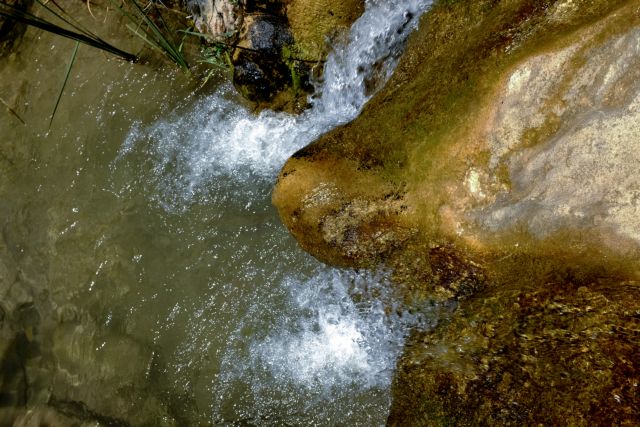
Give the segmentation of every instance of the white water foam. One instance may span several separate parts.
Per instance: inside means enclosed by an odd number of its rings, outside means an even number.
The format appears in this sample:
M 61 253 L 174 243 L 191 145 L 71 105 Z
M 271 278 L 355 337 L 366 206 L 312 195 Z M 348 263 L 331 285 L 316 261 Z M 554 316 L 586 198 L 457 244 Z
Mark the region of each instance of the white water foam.
M 262 252 L 271 235 L 261 235 L 252 240 L 255 247 L 237 250 L 248 257 L 244 266 L 231 265 L 226 268 L 238 269 L 235 283 L 248 281 L 247 289 L 257 289 L 243 296 L 250 307 L 246 313 L 238 311 L 235 332 L 228 335 L 226 348 L 215 351 L 221 358 L 211 387 L 213 422 L 221 424 L 246 421 L 263 425 L 302 424 L 335 425 L 353 419 L 355 424 L 368 425 L 384 422 L 390 398 L 389 389 L 393 369 L 407 330 L 417 320 L 394 307 L 393 297 L 384 293 L 391 287 L 382 276 L 342 271 L 322 266 L 308 256 L 306 268 L 316 266 L 316 273 L 305 277 L 290 260 L 296 258 L 286 246 L 272 262 L 275 269 L 292 266 L 282 279 L 264 280 L 249 272 L 252 256 Z M 124 145 L 114 167 L 136 155 L 143 159 L 141 183 L 170 213 L 187 209 L 194 203 L 215 204 L 217 209 L 226 210 L 231 202 L 266 212 L 269 208 L 268 192 L 274 177 L 288 157 L 326 132 L 355 118 L 376 90 L 386 83 L 398 61 L 404 42 L 432 0 L 370 0 L 362 17 L 354 24 L 345 44 L 336 48 L 325 63 L 324 80 L 318 83 L 312 107 L 300 116 L 265 111 L 255 117 L 241 105 L 232 87 L 227 85 L 194 106 L 150 127 L 134 129 Z M 191 336 L 184 343 L 184 358 L 198 358 L 197 353 L 191 353 Z M 219 329 L 200 329 L 189 332 L 194 335 L 224 333 Z
M 371 425 L 385 419 L 390 402 L 389 390 L 396 359 L 402 349 L 407 331 L 413 326 L 426 327 L 425 319 L 416 317 L 401 310 L 385 275 L 332 269 L 320 266 L 315 273 L 306 279 L 290 276 L 284 280 L 286 306 L 269 325 L 264 325 L 264 314 L 260 311 L 273 309 L 258 303 L 250 315 L 244 317 L 222 361 L 214 392 L 214 413 L 226 415 L 226 420 L 258 420 L 266 416 L 272 417 L 270 425 L 298 425 L 302 422 L 311 425 Z M 262 329 L 263 333 L 255 336 L 247 343 L 242 331 Z M 233 402 L 233 411 L 223 410 L 229 406 L 229 401 Z M 251 385 L 244 393 L 240 384 Z M 245 352 L 237 349 L 246 345 Z
M 382 298 L 368 298 L 359 305 L 352 300 L 353 293 L 362 293 L 365 287 L 373 285 L 381 291 L 392 288 L 382 276 L 378 276 L 326 269 L 303 283 L 292 281 L 286 286 L 290 291 L 290 305 L 298 313 L 293 322 L 282 321 L 275 330 L 278 335 L 253 343 L 255 360 L 269 366 L 275 376 L 288 379 L 307 388 L 320 387 L 328 392 L 335 384 L 356 383 L 361 387 L 388 386 L 396 355 L 402 344 L 405 331 L 402 319 L 386 315 Z M 351 283 L 351 289 L 345 288 L 345 283 Z
M 158 123 L 150 128 L 134 129 L 122 149 L 121 158 L 141 143 L 155 160 L 155 178 L 164 181 L 163 190 L 182 202 L 189 201 L 217 177 L 230 176 L 242 181 L 260 178 L 272 179 L 288 157 L 326 132 L 355 118 L 376 90 L 384 85 L 394 70 L 407 37 L 417 25 L 421 15 L 433 0 L 368 0 L 364 13 L 354 24 L 344 44 L 337 47 L 329 56 L 325 65 L 323 82 L 316 82 L 316 93 L 311 102 L 312 107 L 299 116 L 268 111 L 253 115 L 239 103 L 233 87 L 227 84 L 218 89 L 214 94 L 199 102 L 191 111 Z

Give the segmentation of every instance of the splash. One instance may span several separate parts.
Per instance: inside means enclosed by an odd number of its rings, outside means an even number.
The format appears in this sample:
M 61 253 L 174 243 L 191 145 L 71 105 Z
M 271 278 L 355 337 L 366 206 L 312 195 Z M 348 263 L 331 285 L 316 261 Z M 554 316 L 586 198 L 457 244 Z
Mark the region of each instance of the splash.
M 200 306 L 181 304 L 185 328 L 183 341 L 175 350 L 165 375 L 174 378 L 177 393 L 196 395 L 195 400 L 210 407 L 213 424 L 306 425 L 379 425 L 385 421 L 390 401 L 390 384 L 395 363 L 408 329 L 419 321 L 398 308 L 384 275 L 342 271 L 323 266 L 296 247 L 278 221 L 269 199 L 273 179 L 288 157 L 326 132 L 355 118 L 369 99 L 388 80 L 398 62 L 407 37 L 417 25 L 420 15 L 432 4 L 430 0 L 370 0 L 362 17 L 355 22 L 344 44 L 336 48 L 325 63 L 324 80 L 317 82 L 309 110 L 298 116 L 267 111 L 253 116 L 241 103 L 230 84 L 220 87 L 214 94 L 149 127 L 134 128 L 122 148 L 114 167 L 131 167 L 137 183 L 125 182 L 117 192 L 140 186 L 171 215 L 202 210 L 212 233 L 220 239 L 210 256 L 225 260 L 212 263 L 218 277 L 209 287 Z M 171 312 L 160 327 L 160 334 L 168 334 L 174 322 Z M 240 217 L 249 223 L 260 222 L 262 227 L 241 227 Z
M 255 306 L 250 316 L 245 316 L 231 340 L 230 350 L 226 352 L 214 390 L 214 414 L 224 414 L 226 421 L 242 419 L 255 421 L 266 416 L 276 425 L 316 424 L 320 425 L 351 424 L 374 425 L 385 419 L 390 403 L 389 389 L 396 360 L 403 346 L 407 330 L 421 322 L 418 318 L 400 310 L 385 274 L 348 271 L 319 267 L 315 273 L 305 279 L 291 275 L 283 280 L 285 307 L 276 314 L 268 325 L 264 325 L 265 315 L 259 311 L 274 309 L 261 304 Z M 261 331 L 248 342 L 242 331 L 247 330 Z M 245 391 L 241 385 L 251 385 Z
M 168 195 L 172 205 L 181 205 L 206 192 L 207 185 L 217 178 L 230 177 L 236 181 L 271 180 L 288 157 L 326 132 L 357 117 L 365 104 L 388 80 L 397 64 L 407 37 L 418 24 L 419 18 L 432 2 L 430 0 L 367 1 L 365 13 L 354 24 L 345 42 L 329 55 L 325 67 L 323 80 L 315 83 L 316 93 L 311 99 L 311 108 L 299 116 L 265 111 L 254 117 L 241 103 L 230 84 L 223 85 L 215 93 L 196 104 L 191 111 L 182 112 L 149 128 L 133 130 L 121 151 L 121 158 L 142 145 L 154 161 L 152 178 L 160 188 L 159 195 Z

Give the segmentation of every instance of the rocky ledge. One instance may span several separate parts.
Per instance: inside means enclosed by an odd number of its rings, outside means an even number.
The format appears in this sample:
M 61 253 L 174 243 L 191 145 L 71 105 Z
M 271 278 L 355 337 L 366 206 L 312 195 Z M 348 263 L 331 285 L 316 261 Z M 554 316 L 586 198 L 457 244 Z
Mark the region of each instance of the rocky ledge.
M 321 72 L 322 66 L 333 40 L 345 32 L 364 10 L 364 0 L 348 0 L 339 2 L 332 0 L 201 0 L 194 2 L 197 28 L 217 41 L 234 47 L 232 57 L 234 85 L 245 98 L 267 108 L 297 110 L 304 107 L 306 96 L 312 89 L 309 80 L 311 74 Z M 295 108 L 294 103 L 302 104 Z
M 320 259 L 340 266 L 371 267 L 383 264 L 393 270 L 396 285 L 403 290 L 409 304 L 454 301 L 457 309 L 434 330 L 415 332 L 398 366 L 390 425 L 545 424 L 635 424 L 640 422 L 640 341 L 638 293 L 640 236 L 640 150 L 640 0 L 441 1 L 424 17 L 390 83 L 368 104 L 359 119 L 330 133 L 294 155 L 283 168 L 272 198 L 283 220 L 303 247 Z

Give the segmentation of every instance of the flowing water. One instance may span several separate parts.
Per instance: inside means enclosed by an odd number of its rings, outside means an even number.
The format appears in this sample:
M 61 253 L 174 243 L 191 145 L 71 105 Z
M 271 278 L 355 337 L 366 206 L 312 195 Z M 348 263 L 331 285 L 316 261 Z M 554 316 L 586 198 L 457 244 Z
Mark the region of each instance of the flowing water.
M 2 182 L 0 258 L 3 333 L 12 336 L 25 373 L 11 376 L 4 365 L 3 382 L 25 388 L 25 397 L 13 396 L 16 404 L 40 405 L 76 401 L 94 413 L 135 424 L 164 425 L 224 424 L 243 425 L 382 425 L 388 412 L 393 368 L 408 329 L 418 320 L 396 308 L 384 275 L 327 268 L 301 250 L 282 226 L 269 198 L 277 171 L 291 154 L 332 128 L 355 118 L 371 94 L 372 78 L 379 88 L 393 72 L 405 40 L 430 0 L 371 0 L 345 41 L 330 56 L 310 109 L 299 116 L 268 112 L 252 115 L 228 84 L 222 84 L 206 96 L 179 73 L 153 71 L 81 50 L 69 89 L 50 130 L 46 130 L 51 106 L 42 100 L 55 99 L 65 64 L 52 56 L 66 57 L 71 44 L 29 31 L 18 56 L 14 56 L 1 67 L 0 96 L 17 105 L 28 126 L 23 126 L 7 113 L 0 116 Z

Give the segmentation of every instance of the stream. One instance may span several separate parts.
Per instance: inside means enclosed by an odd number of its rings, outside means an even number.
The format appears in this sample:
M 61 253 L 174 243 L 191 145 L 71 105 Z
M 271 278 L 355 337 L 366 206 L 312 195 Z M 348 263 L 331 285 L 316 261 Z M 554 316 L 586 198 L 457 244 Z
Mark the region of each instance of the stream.
M 32 407 L 80 402 L 90 413 L 136 425 L 384 425 L 389 411 L 391 380 L 408 329 L 427 319 L 417 318 L 398 307 L 385 273 L 342 270 L 328 267 L 302 251 L 281 223 L 269 199 L 276 175 L 288 157 L 326 132 L 355 118 L 372 94 L 370 80 L 375 75 L 377 89 L 384 85 L 399 60 L 404 42 L 431 2 L 427 0 L 369 0 L 364 15 L 353 26 L 347 40 L 330 55 L 309 109 L 299 116 L 266 111 L 254 116 L 227 82 L 205 93 L 174 69 L 158 73 L 81 48 L 68 91 L 49 130 L 50 105 L 42 100 L 55 99 L 65 64 L 71 44 L 28 29 L 21 52 L 0 65 L 0 96 L 20 105 L 25 127 L 8 114 L 0 115 L 1 178 L 0 301 L 2 327 L 21 359 L 24 374 L 15 374 L 15 366 L 2 362 L 3 388 L 24 389 L 24 395 L 8 393 L 11 403 Z

